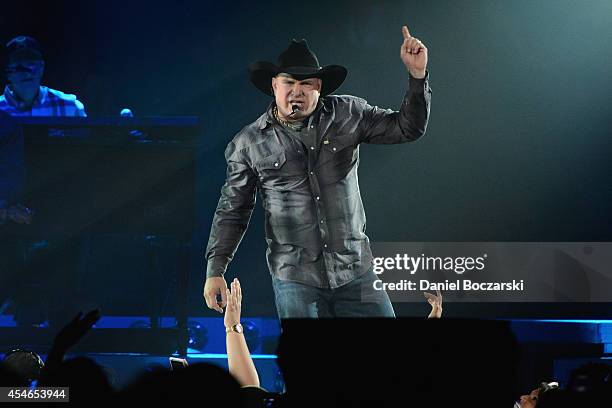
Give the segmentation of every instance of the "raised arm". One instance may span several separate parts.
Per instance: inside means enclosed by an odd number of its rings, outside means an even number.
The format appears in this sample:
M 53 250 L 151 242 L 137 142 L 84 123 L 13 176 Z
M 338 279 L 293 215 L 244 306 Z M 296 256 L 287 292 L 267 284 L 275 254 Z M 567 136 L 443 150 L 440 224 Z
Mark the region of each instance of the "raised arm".
M 442 314 L 442 303 L 443 299 L 440 290 L 437 290 L 437 295 L 432 294 L 424 291 L 424 296 L 426 297 L 428 302 L 432 308 L 430 313 L 428 316 L 429 319 L 434 318 L 441 318 Z
M 53 372 L 60 366 L 66 353 L 83 338 L 84 335 L 89 332 L 94 325 L 101 317 L 101 312 L 98 308 L 84 315 L 80 312 L 56 334 L 51 348 L 46 359 L 44 368 L 41 374 L 41 382 L 43 384 L 53 376 Z
M 260 386 L 259 378 L 250 354 L 240 323 L 242 293 L 239 281 L 235 278 L 231 285 L 231 290 L 227 288 L 227 306 L 225 311 L 224 324 L 226 328 L 226 346 L 227 350 L 229 371 L 239 383 L 242 386 Z
M 429 86 L 429 75 L 427 70 L 428 50 L 421 41 L 411 36 L 406 25 L 402 27 L 403 42 L 400 49 L 400 57 L 409 74 L 409 84 L 399 111 L 372 106 L 363 101 L 363 119 L 361 123 L 361 137 L 360 142 L 378 144 L 393 144 L 413 141 L 424 135 L 429 120 L 431 97 L 432 92 Z

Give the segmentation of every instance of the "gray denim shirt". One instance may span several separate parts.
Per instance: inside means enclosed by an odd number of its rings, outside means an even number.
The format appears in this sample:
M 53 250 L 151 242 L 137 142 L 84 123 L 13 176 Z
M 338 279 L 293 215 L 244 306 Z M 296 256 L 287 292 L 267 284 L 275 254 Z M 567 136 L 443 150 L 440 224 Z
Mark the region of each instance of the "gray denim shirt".
M 409 86 L 399 111 L 370 106 L 364 99 L 347 95 L 331 95 L 320 98 L 318 107 L 308 120 L 299 138 L 276 121 L 272 113 L 273 102 L 261 117 L 238 132 L 226 148 L 227 174 L 214 217 L 206 251 L 207 277 L 223 276 L 249 224 L 258 190 L 265 213 L 266 240 L 268 247 L 266 255 L 270 273 L 279 279 L 293 281 L 321 288 L 338 288 L 367 272 L 371 265 L 372 257 L 369 240 L 365 233 L 366 219 L 358 184 L 359 147 L 360 143 L 395 144 L 413 141 L 424 135 L 428 123 L 431 95 L 428 72 L 424 79 L 409 78 Z

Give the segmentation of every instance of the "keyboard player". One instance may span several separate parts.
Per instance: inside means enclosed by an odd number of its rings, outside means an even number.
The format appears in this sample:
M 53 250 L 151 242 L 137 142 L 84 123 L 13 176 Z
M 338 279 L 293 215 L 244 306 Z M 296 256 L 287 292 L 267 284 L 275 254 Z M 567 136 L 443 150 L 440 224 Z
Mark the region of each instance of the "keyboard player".
M 60 259 L 69 263 L 75 259 L 78 240 L 68 240 L 64 242 L 36 239 L 25 239 L 6 231 L 18 229 L 27 234 L 27 226 L 35 221 L 34 210 L 21 203 L 21 193 L 25 173 L 23 151 L 23 136 L 19 130 L 12 129 L 6 116 L 86 116 L 85 107 L 75 96 L 41 85 L 45 64 L 42 51 L 37 40 L 27 36 L 18 36 L 6 43 L 6 60 L 5 71 L 7 84 L 0 98 L 0 115 L 4 116 L 0 139 L 0 259 L 0 313 L 10 305 L 14 305 L 15 319 L 19 325 L 37 325 L 48 319 L 48 307 L 65 310 L 65 306 L 53 306 L 54 301 L 48 298 L 62 299 L 66 295 L 64 288 L 73 286 L 66 281 L 75 281 L 71 266 L 56 266 L 55 269 L 63 269 L 59 276 L 46 265 L 57 264 Z M 62 290 L 47 290 L 50 278 L 58 283 Z

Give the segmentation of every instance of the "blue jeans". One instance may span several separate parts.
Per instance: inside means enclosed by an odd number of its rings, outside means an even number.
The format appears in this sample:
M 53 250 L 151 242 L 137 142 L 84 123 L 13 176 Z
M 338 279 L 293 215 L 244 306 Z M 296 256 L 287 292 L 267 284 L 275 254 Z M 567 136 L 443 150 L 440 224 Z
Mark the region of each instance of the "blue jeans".
M 371 268 L 369 271 L 347 284 L 335 289 L 315 287 L 296 282 L 281 280 L 273 276 L 273 287 L 275 295 L 275 302 L 280 319 L 291 318 L 316 318 L 339 317 L 396 317 L 387 292 L 373 289 L 373 282 L 379 279 Z

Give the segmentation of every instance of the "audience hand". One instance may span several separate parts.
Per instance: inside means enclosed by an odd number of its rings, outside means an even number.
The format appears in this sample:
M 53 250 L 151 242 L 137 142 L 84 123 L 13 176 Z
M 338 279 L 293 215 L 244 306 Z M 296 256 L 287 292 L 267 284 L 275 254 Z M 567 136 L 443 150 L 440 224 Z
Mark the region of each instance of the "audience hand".
M 437 296 L 428 292 L 424 292 L 424 296 L 426 297 L 429 304 L 431 305 L 432 309 L 427 318 L 440 318 L 442 314 L 442 295 L 440 291 L 441 290 L 437 290 Z
M 235 278 L 230 285 L 232 290 L 226 289 L 227 306 L 225 311 L 224 324 L 226 328 L 232 327 L 234 325 L 240 323 L 241 305 L 242 296 L 240 284 L 237 278 Z
M 82 312 L 81 312 L 71 321 L 58 332 L 54 340 L 54 347 L 58 348 L 65 351 L 77 344 L 82 338 L 101 317 L 101 313 L 99 309 L 92 310 L 84 316 Z

